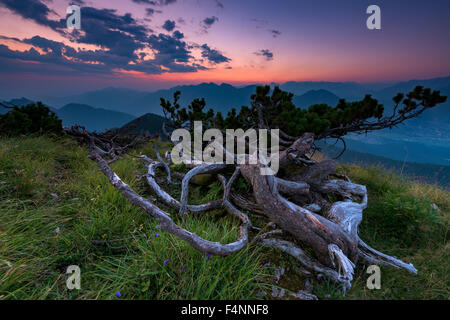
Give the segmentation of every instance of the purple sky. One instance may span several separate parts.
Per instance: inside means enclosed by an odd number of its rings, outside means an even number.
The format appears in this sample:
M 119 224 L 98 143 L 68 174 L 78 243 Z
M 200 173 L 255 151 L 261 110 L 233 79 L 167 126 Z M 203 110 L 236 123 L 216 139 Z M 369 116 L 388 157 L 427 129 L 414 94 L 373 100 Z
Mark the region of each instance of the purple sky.
M 408 0 L 375 1 L 353 0 L 338 1 L 332 0 L 270 0 L 100 0 L 96 1 L 32 0 L 0 0 L 0 98 L 25 95 L 57 96 L 77 93 L 109 86 L 127 87 L 142 90 L 152 90 L 188 83 L 212 82 L 236 84 L 282 82 L 294 80 L 378 82 L 450 76 L 450 0 L 421 1 Z M 65 26 L 66 8 L 71 2 L 79 4 L 82 9 L 80 33 L 69 31 Z M 381 7 L 381 30 L 367 30 L 366 25 L 366 9 L 371 3 Z

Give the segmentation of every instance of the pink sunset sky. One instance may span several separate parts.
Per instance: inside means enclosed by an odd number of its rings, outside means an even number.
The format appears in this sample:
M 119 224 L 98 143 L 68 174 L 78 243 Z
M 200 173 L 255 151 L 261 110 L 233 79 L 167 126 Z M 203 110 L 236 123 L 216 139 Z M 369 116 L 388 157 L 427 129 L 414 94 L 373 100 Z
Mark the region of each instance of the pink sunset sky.
M 240 84 L 296 81 L 336 81 L 383 82 L 438 77 L 450 75 L 450 1 L 343 1 L 319 0 L 315 1 L 215 0 L 99 0 L 95 1 L 33 0 L 16 1 L 0 0 L 0 95 L 14 95 L 24 90 L 33 94 L 58 95 L 75 93 L 110 86 L 127 87 L 142 90 L 153 90 L 182 84 L 206 82 Z M 77 3 L 81 8 L 81 31 L 77 33 L 65 28 L 66 8 L 70 3 Z M 381 7 L 381 30 L 367 30 L 366 25 L 366 9 L 372 3 Z

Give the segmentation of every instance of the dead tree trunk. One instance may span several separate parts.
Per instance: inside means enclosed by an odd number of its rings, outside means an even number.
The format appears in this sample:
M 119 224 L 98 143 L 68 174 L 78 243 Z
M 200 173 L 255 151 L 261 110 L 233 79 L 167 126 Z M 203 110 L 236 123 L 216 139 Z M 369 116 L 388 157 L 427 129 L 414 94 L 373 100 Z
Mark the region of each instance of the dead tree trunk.
M 315 162 L 308 157 L 314 141 L 314 135 L 308 133 L 292 142 L 280 155 L 280 165 L 283 169 L 292 166 L 300 166 L 304 169 L 300 173 L 290 174 L 285 172 L 283 176 L 265 176 L 260 174 L 261 162 L 254 164 L 231 165 L 198 163 L 185 175 L 173 171 L 172 176 L 182 178 L 182 195 L 179 202 L 161 188 L 155 177 L 157 168 L 164 168 L 170 181 L 170 155 L 166 155 L 169 163 L 165 163 L 159 153 L 157 161 L 144 156 L 137 158 L 149 168 L 146 177 L 149 186 L 162 202 L 182 214 L 189 212 L 204 212 L 221 207 L 241 220 L 240 237 L 235 242 L 223 244 L 206 240 L 176 225 L 167 213 L 136 193 L 113 171 L 105 157 L 110 157 L 112 162 L 117 159 L 117 155 L 123 154 L 126 148 L 92 134 L 79 127 L 65 128 L 68 134 L 84 141 L 89 145 L 91 152 L 90 158 L 97 162 L 101 170 L 108 178 L 111 184 L 118 190 L 132 203 L 138 206 L 149 215 L 159 221 L 162 229 L 173 234 L 186 241 L 198 250 L 224 256 L 239 251 L 249 243 L 249 229 L 253 228 L 250 220 L 243 210 L 248 210 L 265 216 L 278 229 L 257 235 L 250 242 L 277 248 L 293 256 L 309 271 L 342 283 L 344 290 L 350 288 L 356 263 L 383 264 L 405 269 L 413 273 L 418 272 L 413 266 L 377 251 L 363 242 L 358 235 L 358 228 L 368 201 L 366 188 L 336 174 L 336 163 L 332 161 Z M 224 187 L 224 198 L 199 205 L 189 205 L 187 196 L 191 178 L 198 174 L 215 174 Z M 237 194 L 233 189 L 233 184 L 240 174 L 252 188 L 252 195 Z M 328 194 L 334 194 L 341 200 L 333 203 L 328 200 Z M 315 257 L 308 255 L 301 247 L 313 249 Z M 234 167 L 232 176 L 227 180 L 225 173 L 230 171 Z

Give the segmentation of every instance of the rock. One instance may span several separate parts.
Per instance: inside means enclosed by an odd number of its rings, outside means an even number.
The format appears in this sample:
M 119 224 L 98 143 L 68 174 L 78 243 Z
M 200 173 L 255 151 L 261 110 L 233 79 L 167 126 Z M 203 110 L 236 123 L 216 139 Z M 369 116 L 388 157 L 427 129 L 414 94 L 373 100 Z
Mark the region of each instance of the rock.
M 50 193 L 50 197 L 51 195 L 54 199 L 58 199 L 60 197 L 55 193 Z
M 72 201 L 79 201 L 79 198 L 72 198 Z
M 317 296 L 316 296 L 313 294 L 309 293 L 305 291 L 299 290 L 298 292 L 294 293 L 290 293 L 290 295 L 297 298 L 301 300 L 318 300 Z
M 309 210 L 309 211 L 317 213 L 321 211 L 321 207 L 319 205 L 312 203 L 314 204 L 310 204 L 306 206 L 305 205 L 305 209 Z

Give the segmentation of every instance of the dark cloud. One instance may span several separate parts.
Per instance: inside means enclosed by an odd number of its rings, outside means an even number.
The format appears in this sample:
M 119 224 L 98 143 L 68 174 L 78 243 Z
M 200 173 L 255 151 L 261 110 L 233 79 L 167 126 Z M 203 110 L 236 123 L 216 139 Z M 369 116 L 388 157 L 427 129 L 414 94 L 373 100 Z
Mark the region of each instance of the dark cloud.
M 213 24 L 219 20 L 216 16 L 211 16 L 213 17 L 208 17 L 203 20 L 204 26 L 207 28 L 211 27 Z
M 138 4 L 151 5 L 157 5 L 158 3 L 157 1 L 147 0 L 133 0 L 131 1 Z
M 263 50 L 260 50 L 254 53 L 256 55 L 266 57 L 264 58 L 268 61 L 273 60 L 273 54 L 270 50 L 266 49 L 261 49 Z
M 167 5 L 177 2 L 177 0 L 160 0 L 160 4 L 163 5 Z
M 81 7 L 82 29 L 68 32 L 65 25 L 65 19 L 52 20 L 48 18 L 52 12 L 44 3 L 36 0 L 26 0 L 20 1 L 0 0 L 0 5 L 6 7 L 25 18 L 33 20 L 37 23 L 51 28 L 70 40 L 74 45 L 69 46 L 63 43 L 38 36 L 23 40 L 10 38 L 7 39 L 30 45 L 30 49 L 23 51 L 12 50 L 7 45 L 0 45 L 0 69 L 3 74 L 12 68 L 5 65 L 13 66 L 19 70 L 44 74 L 61 74 L 98 73 L 111 74 L 118 70 L 138 71 L 150 74 L 158 74 L 168 72 L 192 72 L 209 69 L 201 64 L 202 60 L 197 60 L 191 53 L 191 49 L 200 49 L 203 58 L 214 64 L 231 61 L 217 50 L 212 49 L 206 44 L 201 47 L 189 45 L 184 41 L 184 34 L 176 29 L 171 35 L 161 34 L 157 35 L 145 25 L 133 18 L 130 13 L 120 14 L 114 9 L 100 9 L 92 7 Z M 75 49 L 76 44 L 90 44 L 98 46 L 96 50 Z M 176 26 L 175 21 L 168 21 L 164 25 L 165 30 L 172 32 Z M 209 26 L 218 21 L 217 17 L 212 17 L 204 22 Z M 133 2 L 150 5 L 150 1 L 137 0 Z M 176 1 L 161 1 L 157 4 L 167 5 Z
M 92 44 L 97 45 L 110 50 L 114 54 L 126 56 L 132 58 L 135 50 L 143 48 L 148 35 L 151 30 L 139 23 L 128 13 L 123 15 L 117 14 L 116 10 L 110 9 L 99 9 L 91 7 L 81 7 L 82 21 L 82 28 L 81 32 L 76 30 L 68 36 L 74 41 L 81 43 Z M 24 0 L 20 1 L 4 0 L 0 0 L 0 4 L 25 18 L 30 19 L 41 25 L 47 26 L 63 35 L 66 35 L 66 23 L 65 19 L 55 20 L 51 20 L 47 17 L 52 11 L 43 2 L 36 0 Z
M 77 50 L 62 43 L 36 36 L 30 39 L 26 39 L 21 42 L 35 46 L 44 52 L 40 52 L 33 47 L 25 51 L 14 51 L 4 45 L 0 45 L 0 65 L 4 66 L 9 63 L 15 66 L 16 71 L 33 72 L 41 74 L 72 74 L 73 72 L 87 74 L 97 73 L 111 74 L 117 69 L 143 72 L 149 74 L 160 74 L 166 72 L 195 72 L 199 70 L 207 70 L 207 68 L 195 62 L 185 42 L 167 35 L 161 34 L 149 36 L 148 47 L 154 50 L 154 59 L 144 60 L 146 54 L 142 52 L 132 60 L 126 57 L 118 55 L 107 50 Z M 1 67 L 2 72 L 8 72 L 11 68 Z
M 53 11 L 48 8 L 45 4 L 38 0 L 23 0 L 19 1 L 15 0 L 0 0 L 0 6 L 6 7 L 13 12 L 21 16 L 26 19 L 30 19 L 35 21 L 37 23 L 55 29 L 65 27 L 65 23 L 61 21 L 57 21 L 48 19 L 48 15 Z
M 163 23 L 162 28 L 168 31 L 169 32 L 173 31 L 176 25 L 175 21 L 167 20 L 166 20 L 164 24 Z
M 155 5 L 163 6 L 171 4 L 176 2 L 178 0 L 155 0 L 157 1 L 149 0 L 132 0 L 132 2 L 139 4 L 148 5 L 152 5 L 157 6 Z
M 71 4 L 79 5 L 83 5 L 85 4 L 84 0 L 72 0 L 68 3 Z
M 151 16 L 155 13 L 155 9 L 151 8 L 146 8 L 146 14 L 147 16 Z
M 231 61 L 231 59 L 225 56 L 218 51 L 210 48 L 207 44 L 203 44 L 201 47 L 202 51 L 201 53 L 202 57 L 208 59 L 208 61 L 214 64 L 217 64 Z
M 80 43 L 92 44 L 107 48 L 113 53 L 119 55 L 133 58 L 135 50 L 144 48 L 148 35 L 151 30 L 139 23 L 128 13 L 121 15 L 117 14 L 116 10 L 108 9 L 99 9 L 91 7 L 81 7 L 82 21 L 82 32 L 73 35 L 76 41 Z
M 173 32 L 173 36 L 174 38 L 179 40 L 183 38 L 184 38 L 184 34 L 177 30 Z
M 273 37 L 275 38 L 281 35 L 281 31 L 274 29 L 270 30 L 269 30 Z
M 149 38 L 149 46 L 156 51 L 156 53 L 152 63 L 165 68 L 169 72 L 195 72 L 198 70 L 206 70 L 207 68 L 195 63 L 188 64 L 190 63 L 188 62 L 194 59 L 186 43 L 186 42 L 171 36 L 163 34 L 159 34 L 158 36 L 152 34 Z

